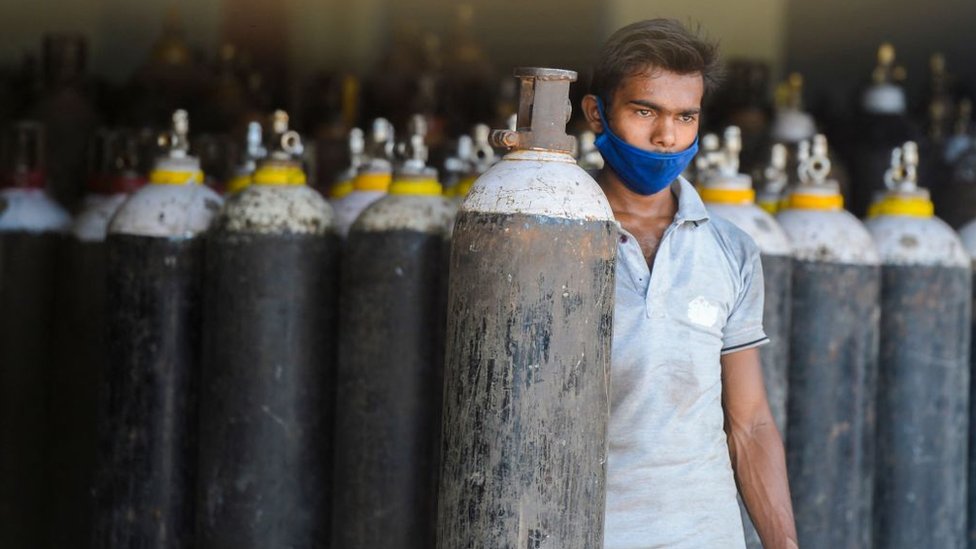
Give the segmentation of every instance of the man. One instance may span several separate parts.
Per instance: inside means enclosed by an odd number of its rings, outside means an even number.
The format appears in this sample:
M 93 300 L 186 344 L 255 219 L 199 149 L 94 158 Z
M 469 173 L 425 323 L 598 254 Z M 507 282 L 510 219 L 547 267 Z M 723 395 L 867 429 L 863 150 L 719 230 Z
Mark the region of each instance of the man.
M 736 483 L 766 549 L 797 548 L 782 442 L 770 413 L 763 384 L 758 347 L 768 341 L 762 329 L 763 283 L 758 249 L 748 236 L 726 221 L 709 215 L 694 188 L 679 175 L 696 153 L 702 97 L 718 80 L 717 47 L 698 38 L 676 21 L 658 19 L 632 24 L 617 31 L 605 44 L 594 70 L 592 93 L 584 98 L 581 106 L 607 164 L 598 179 L 622 228 L 618 245 L 609 438 L 608 484 L 605 549 L 668 548 L 744 548 L 743 531 L 736 499 Z

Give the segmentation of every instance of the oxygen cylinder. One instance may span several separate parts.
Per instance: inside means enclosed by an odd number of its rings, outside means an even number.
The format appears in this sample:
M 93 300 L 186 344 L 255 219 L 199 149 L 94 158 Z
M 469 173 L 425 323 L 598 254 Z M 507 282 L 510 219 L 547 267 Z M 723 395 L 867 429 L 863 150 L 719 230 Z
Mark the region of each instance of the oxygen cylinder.
M 761 187 L 757 194 L 756 201 L 757 205 L 767 212 L 774 215 L 779 211 L 788 185 L 787 166 L 787 151 L 786 146 L 780 143 L 772 144 L 770 155 L 770 161 L 763 171 L 763 179 Z
M 764 382 L 770 408 L 780 434 L 786 432 L 790 323 L 790 299 L 792 263 L 790 244 L 783 230 L 770 214 L 755 204 L 755 195 L 750 177 L 739 172 L 739 154 L 741 150 L 741 134 L 736 126 L 726 128 L 723 153 L 706 173 L 700 193 L 710 212 L 731 222 L 749 235 L 759 247 L 764 281 L 764 299 L 763 326 L 771 342 L 760 349 Z M 743 505 L 741 506 L 747 544 L 749 548 L 762 549 L 762 544 Z
M 394 130 L 392 124 L 383 118 L 378 118 L 373 121 L 372 129 L 366 149 L 367 160 L 360 168 L 353 182 L 353 189 L 349 194 L 333 203 L 337 219 L 337 226 L 340 236 L 345 237 L 354 221 L 365 208 L 386 194 L 392 179 L 392 162 L 394 143 Z
M 443 198 L 436 170 L 427 167 L 426 124 L 422 115 L 412 119 L 404 161 L 399 165 L 388 195 L 370 205 L 353 224 L 344 251 L 342 267 L 336 434 L 335 498 L 343 504 L 334 506 L 332 546 L 354 549 L 380 547 L 395 539 L 397 547 L 423 549 L 433 547 L 442 385 L 444 311 L 441 296 L 444 243 L 454 211 L 448 199 Z
M 967 468 L 968 473 L 967 492 L 967 532 L 968 542 L 966 547 L 971 548 L 976 547 L 976 398 L 972 397 L 976 389 L 976 376 L 972 375 L 973 368 L 976 367 L 976 340 L 976 317 L 972 317 L 970 328 L 970 350 L 969 419 Z M 971 269 L 976 271 L 976 218 L 964 226 L 959 232 L 961 241 L 971 260 Z M 974 284 L 971 303 L 971 311 L 976 310 L 976 284 Z
M 791 145 L 795 145 L 802 141 L 812 139 L 816 131 L 816 124 L 812 116 L 803 109 L 802 93 L 803 87 L 803 76 L 798 73 L 791 73 L 785 83 L 781 84 L 777 91 L 777 108 L 770 129 L 771 138 L 774 142 Z
M 470 135 L 460 135 L 457 140 L 453 156 L 445 157 L 444 164 L 444 172 L 441 179 L 442 184 L 444 188 L 444 195 L 449 198 L 454 196 L 461 180 L 469 176 L 472 168 L 473 150 L 473 141 Z
M 125 201 L 110 222 L 107 241 L 108 375 L 107 416 L 100 421 L 100 452 L 102 456 L 96 496 L 95 546 L 102 547 L 187 547 L 193 545 L 197 442 L 203 251 L 203 236 L 221 205 L 221 198 L 204 184 L 197 157 L 188 155 L 188 118 L 184 110 L 174 112 L 172 130 L 159 139 L 168 152 L 157 160 L 148 184 Z
M 558 69 L 522 68 L 515 71 L 522 84 L 516 131 L 494 131 L 492 143 L 513 150 L 478 179 L 458 212 L 452 240 L 448 308 L 442 456 L 438 508 L 437 546 L 443 549 L 462 547 L 556 547 L 574 549 L 602 547 L 605 494 L 610 353 L 617 232 L 613 216 L 602 190 L 572 159 L 573 139 L 563 132 L 571 110 L 567 90 L 577 73 Z
M 853 144 L 851 163 L 853 184 L 851 211 L 860 218 L 865 215 L 872 202 L 876 192 L 882 190 L 882 183 L 889 164 L 891 150 L 905 142 L 919 138 L 918 132 L 907 115 L 907 102 L 904 89 L 897 81 L 896 74 L 902 70 L 895 66 L 895 48 L 890 44 L 884 43 L 878 49 L 878 64 L 872 75 L 872 83 L 862 95 L 860 120 L 857 125 L 858 138 Z
M 267 153 L 263 145 L 261 122 L 251 121 L 247 126 L 245 141 L 245 148 L 239 162 L 235 168 L 233 174 L 226 184 L 224 191 L 226 195 L 236 194 L 251 184 L 252 178 L 257 166 L 257 162 L 265 157 Z
M 971 293 L 970 261 L 957 234 L 934 214 L 928 191 L 917 186 L 918 148 L 912 141 L 894 152 L 892 165 L 886 177 L 887 192 L 867 226 L 877 244 L 882 263 L 881 320 L 877 411 L 877 454 L 874 514 L 874 546 L 879 548 L 964 547 L 966 542 L 967 440 L 959 434 L 969 430 L 969 364 Z
M 942 161 L 945 167 L 945 179 L 932 189 L 932 198 L 936 208 L 942 218 L 953 227 L 960 227 L 976 218 L 976 140 L 971 128 L 972 102 L 967 99 L 959 101 L 953 135 L 946 141 Z
M 249 186 L 227 200 L 207 236 L 204 294 L 203 352 L 200 412 L 200 458 L 197 521 L 200 546 L 209 548 L 328 547 L 329 517 L 335 346 L 336 283 L 339 245 L 332 208 L 318 192 L 307 186 L 301 164 L 302 142 L 297 132 L 288 129 L 288 114 L 275 111 L 267 157 L 260 162 Z
M 490 142 L 491 131 L 488 125 L 482 124 L 476 124 L 472 130 L 472 143 L 471 164 L 469 173 L 460 179 L 454 190 L 453 198 L 458 208 L 470 192 L 476 180 L 483 174 L 497 161 L 493 146 Z
M 871 528 L 875 422 L 875 384 L 877 376 L 880 276 L 878 251 L 865 227 L 845 209 L 837 182 L 827 179 L 830 169 L 825 137 L 816 135 L 810 156 L 799 167 L 802 183 L 791 190 L 784 208 L 776 217 L 792 243 L 794 252 L 787 424 L 787 464 L 800 545 L 808 547 L 871 547 Z
M 21 122 L 12 126 L 5 137 L 5 163 L 0 192 L 0 480 L 0 547 L 42 547 L 46 543 L 48 531 L 46 517 L 48 420 L 49 386 L 53 357 L 54 307 L 58 250 L 65 232 L 70 228 L 71 218 L 47 193 L 43 157 L 43 126 L 33 122 Z
M 145 177 L 139 172 L 138 143 L 135 134 L 119 131 L 107 131 L 98 133 L 95 141 L 96 169 L 88 181 L 88 190 L 64 247 L 59 270 L 57 358 L 52 372 L 51 393 L 52 430 L 50 440 L 51 487 L 50 504 L 52 546 L 70 547 L 82 540 L 90 540 L 92 533 L 91 493 L 93 485 L 97 452 L 97 424 L 102 401 L 99 397 L 106 374 L 107 334 L 105 329 L 106 313 L 106 239 L 110 219 L 130 194 L 145 184 Z
M 329 200 L 333 203 L 345 197 L 354 190 L 354 181 L 360 168 L 366 162 L 365 149 L 365 140 L 363 132 L 360 128 L 351 128 L 348 135 L 347 141 L 349 160 L 349 166 L 343 171 L 342 171 L 330 189 L 329 194 Z

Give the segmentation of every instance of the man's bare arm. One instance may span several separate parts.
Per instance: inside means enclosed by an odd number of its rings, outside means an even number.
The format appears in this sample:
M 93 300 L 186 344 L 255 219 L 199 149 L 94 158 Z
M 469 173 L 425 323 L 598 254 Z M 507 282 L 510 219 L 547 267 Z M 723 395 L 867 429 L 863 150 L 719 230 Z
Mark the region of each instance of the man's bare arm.
M 764 386 L 758 349 L 754 348 L 722 355 L 723 406 L 725 417 L 725 426 L 735 479 L 748 511 L 766 549 L 788 549 L 798 547 L 797 537 L 790 496 L 783 443 L 770 411 Z

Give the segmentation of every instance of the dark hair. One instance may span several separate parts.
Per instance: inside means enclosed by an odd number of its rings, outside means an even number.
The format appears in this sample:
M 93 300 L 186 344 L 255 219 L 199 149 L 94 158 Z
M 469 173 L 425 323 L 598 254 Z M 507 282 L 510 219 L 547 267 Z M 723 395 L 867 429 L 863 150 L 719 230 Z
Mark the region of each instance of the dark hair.
M 594 67 L 590 92 L 599 96 L 609 105 L 616 90 L 624 78 L 651 70 L 665 70 L 679 74 L 701 73 L 706 97 L 721 82 L 722 70 L 718 55 L 718 45 L 700 36 L 700 27 L 691 31 L 677 20 L 659 18 L 632 23 L 616 31 L 604 44 Z

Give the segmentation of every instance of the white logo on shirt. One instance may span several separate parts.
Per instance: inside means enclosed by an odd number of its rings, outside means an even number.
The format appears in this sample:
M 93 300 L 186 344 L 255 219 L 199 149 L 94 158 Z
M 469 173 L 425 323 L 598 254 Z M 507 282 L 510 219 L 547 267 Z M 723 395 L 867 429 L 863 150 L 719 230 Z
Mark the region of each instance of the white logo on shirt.
M 710 302 L 703 296 L 698 296 L 689 303 L 687 313 L 689 320 L 693 323 L 706 327 L 710 327 L 714 325 L 718 317 L 718 307 Z

